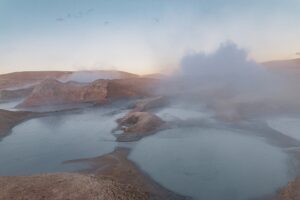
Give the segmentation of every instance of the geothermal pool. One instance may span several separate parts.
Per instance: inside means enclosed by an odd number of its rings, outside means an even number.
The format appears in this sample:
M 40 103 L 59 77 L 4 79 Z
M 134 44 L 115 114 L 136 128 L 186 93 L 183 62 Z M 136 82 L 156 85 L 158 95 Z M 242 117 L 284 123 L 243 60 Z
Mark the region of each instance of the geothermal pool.
M 152 178 L 165 187 L 173 191 L 201 200 L 243 200 L 255 198 L 274 193 L 276 189 L 286 184 L 291 177 L 287 164 L 289 157 L 280 149 L 267 144 L 262 138 L 239 134 L 239 132 L 215 129 L 189 128 L 182 128 L 163 131 L 158 134 L 142 139 L 133 150 L 130 155 L 130 159 L 137 163 L 143 171 L 149 174 Z
M 59 115 L 34 119 L 25 122 L 13 128 L 12 133 L 0 141 L 0 175 L 27 175 L 45 172 L 72 171 L 83 167 L 83 166 L 72 164 L 60 164 L 66 160 L 92 157 L 102 155 L 113 151 L 116 145 L 115 139 L 111 133 L 111 130 L 116 127 L 115 120 L 125 113 L 122 112 L 117 114 L 111 113 L 115 109 L 107 108 L 92 110 L 70 115 Z

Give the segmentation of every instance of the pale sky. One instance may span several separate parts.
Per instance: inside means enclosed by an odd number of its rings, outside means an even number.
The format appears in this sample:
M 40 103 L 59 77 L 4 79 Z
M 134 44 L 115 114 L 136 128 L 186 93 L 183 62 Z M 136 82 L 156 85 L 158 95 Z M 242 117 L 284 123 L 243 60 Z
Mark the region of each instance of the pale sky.
M 259 62 L 277 59 L 286 59 L 299 57 L 296 52 L 300 52 L 300 0 L 0 0 L 0 73 L 16 71 L 43 70 L 117 69 L 142 74 L 169 70 L 176 66 L 184 55 L 190 51 L 199 51 L 210 52 L 215 50 L 221 43 L 229 40 L 248 51 L 251 58 Z

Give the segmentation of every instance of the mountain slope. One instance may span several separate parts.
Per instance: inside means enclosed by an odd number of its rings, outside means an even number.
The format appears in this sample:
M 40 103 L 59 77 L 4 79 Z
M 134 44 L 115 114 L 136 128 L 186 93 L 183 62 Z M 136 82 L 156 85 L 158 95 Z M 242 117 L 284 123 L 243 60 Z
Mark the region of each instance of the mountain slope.
M 87 83 L 69 82 L 65 83 L 52 79 L 45 80 L 35 87 L 31 94 L 20 104 L 17 106 L 20 108 L 41 106 L 56 105 L 70 104 L 79 103 L 94 103 L 99 104 L 107 102 L 109 100 L 114 100 L 122 98 L 128 98 L 144 96 L 150 96 L 152 93 L 156 85 L 156 79 L 136 78 L 132 78 L 130 79 L 126 79 L 104 80 L 103 79 L 97 80 L 91 83 Z

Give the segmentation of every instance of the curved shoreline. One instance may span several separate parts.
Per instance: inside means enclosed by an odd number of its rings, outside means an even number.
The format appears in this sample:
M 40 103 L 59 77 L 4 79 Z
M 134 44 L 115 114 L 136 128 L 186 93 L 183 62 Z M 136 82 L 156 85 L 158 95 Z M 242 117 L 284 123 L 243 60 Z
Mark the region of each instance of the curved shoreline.
M 14 111 L 0 110 L 0 139 L 10 134 L 12 128 L 21 123 L 30 119 L 38 117 L 40 117 L 43 115 L 40 113 L 31 112 L 23 111 Z
M 98 157 L 92 158 L 72 160 L 64 162 L 65 164 L 70 163 L 86 163 L 91 167 L 84 170 L 79 171 L 79 173 L 88 174 L 93 174 L 98 177 L 105 177 L 113 180 L 120 183 L 124 184 L 129 185 L 150 195 L 149 199 L 153 199 L 178 200 L 186 200 L 191 198 L 176 193 L 165 188 L 155 181 L 145 172 L 140 169 L 135 162 L 129 160 L 128 156 L 130 152 L 130 149 L 122 147 L 118 147 L 112 152 Z

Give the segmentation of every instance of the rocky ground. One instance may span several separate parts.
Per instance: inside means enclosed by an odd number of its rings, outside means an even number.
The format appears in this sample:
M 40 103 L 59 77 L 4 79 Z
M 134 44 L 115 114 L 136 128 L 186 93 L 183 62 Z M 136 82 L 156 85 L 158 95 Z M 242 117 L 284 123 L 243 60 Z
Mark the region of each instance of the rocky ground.
M 149 112 L 131 112 L 127 114 L 127 115 L 120 119 L 118 121 L 120 128 L 123 132 L 123 134 L 122 134 L 117 137 L 117 141 L 121 142 L 130 141 L 135 141 L 141 139 L 141 138 L 154 133 L 158 130 L 162 128 L 165 123 L 163 120 L 162 120 L 157 116 L 156 115 Z
M 7 200 L 40 200 L 44 199 L 59 200 L 80 200 L 84 199 L 89 200 L 113 200 L 118 199 L 122 200 L 133 199 L 140 199 L 142 200 L 147 199 L 147 195 L 143 193 L 109 179 L 101 178 L 91 175 L 85 175 L 77 173 L 59 173 L 57 174 L 49 174 L 32 176 L 22 177 L 0 177 L 0 199 Z
M 280 190 L 279 194 L 278 195 L 274 200 L 299 200 L 300 198 L 300 176 L 293 181 L 290 182 L 287 186 Z
M 137 100 L 133 107 L 131 111 L 121 118 L 117 120 L 118 126 L 114 131 L 119 130 L 124 133 L 117 135 L 117 141 L 122 142 L 136 141 L 148 135 L 153 134 L 159 130 L 166 128 L 168 125 L 161 119 L 158 116 L 151 112 L 151 110 L 161 107 L 167 104 L 166 98 L 160 96 L 158 97 L 150 97 Z

